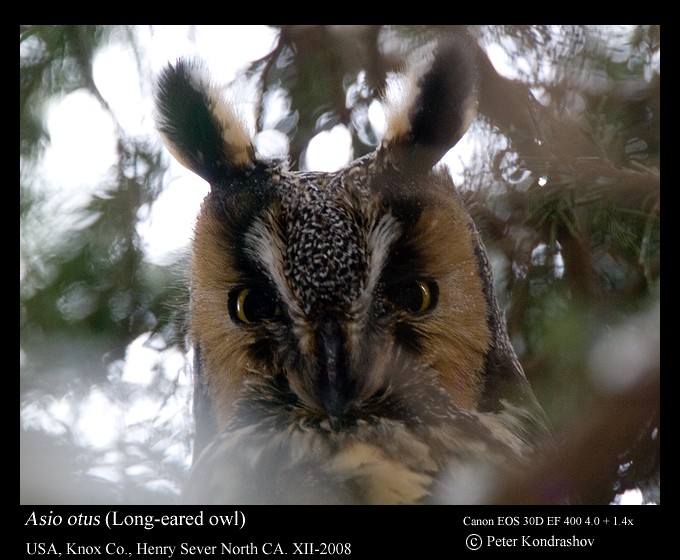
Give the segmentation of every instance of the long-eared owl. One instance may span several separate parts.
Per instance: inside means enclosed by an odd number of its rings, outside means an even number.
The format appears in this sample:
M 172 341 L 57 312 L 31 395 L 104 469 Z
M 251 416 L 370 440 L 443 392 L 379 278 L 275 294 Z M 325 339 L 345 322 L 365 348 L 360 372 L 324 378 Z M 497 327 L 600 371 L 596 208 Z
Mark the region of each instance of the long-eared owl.
M 325 503 L 368 504 L 485 502 L 493 499 L 494 483 L 528 463 L 547 438 L 547 423 L 511 346 L 497 301 L 484 246 L 447 170 L 435 164 L 466 132 L 476 111 L 475 63 L 469 47 L 459 42 L 441 40 L 422 47 L 407 66 L 401 86 L 386 93 L 387 129 L 376 149 L 336 172 L 300 172 L 259 156 L 235 106 L 228 104 L 199 61 L 181 59 L 161 72 L 156 95 L 158 127 L 169 150 L 181 163 L 211 184 L 195 225 L 190 276 L 189 336 L 195 352 L 194 413 L 196 430 L 193 467 L 183 497 L 190 503 Z

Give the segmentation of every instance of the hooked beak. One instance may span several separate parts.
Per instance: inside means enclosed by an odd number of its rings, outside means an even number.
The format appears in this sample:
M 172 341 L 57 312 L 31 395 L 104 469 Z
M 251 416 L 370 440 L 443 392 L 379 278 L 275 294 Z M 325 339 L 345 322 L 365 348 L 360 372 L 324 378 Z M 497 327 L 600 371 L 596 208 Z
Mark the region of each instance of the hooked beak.
M 351 398 L 353 388 L 350 382 L 347 369 L 347 360 L 342 331 L 337 320 L 333 319 L 327 319 L 322 322 L 317 335 L 318 360 L 319 368 L 319 385 L 321 401 L 330 421 L 331 428 L 338 432 L 342 425 L 343 415 Z

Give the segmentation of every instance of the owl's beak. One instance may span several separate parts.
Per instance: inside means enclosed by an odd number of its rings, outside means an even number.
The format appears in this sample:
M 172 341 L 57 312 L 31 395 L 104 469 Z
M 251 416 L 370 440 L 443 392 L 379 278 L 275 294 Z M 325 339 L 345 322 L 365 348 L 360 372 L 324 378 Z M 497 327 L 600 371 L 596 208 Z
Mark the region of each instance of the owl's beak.
M 341 327 L 336 319 L 325 319 L 318 330 L 317 340 L 319 371 L 319 385 L 321 401 L 328 415 L 331 427 L 334 431 L 338 431 L 342 425 L 343 414 L 352 395 L 352 389 L 347 370 L 347 360 Z

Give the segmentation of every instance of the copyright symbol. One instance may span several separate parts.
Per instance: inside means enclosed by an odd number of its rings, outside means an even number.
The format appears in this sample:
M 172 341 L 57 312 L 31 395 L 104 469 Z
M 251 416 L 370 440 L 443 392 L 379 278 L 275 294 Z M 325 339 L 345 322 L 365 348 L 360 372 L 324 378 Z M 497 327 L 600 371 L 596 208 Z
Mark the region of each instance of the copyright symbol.
M 471 550 L 476 550 L 480 549 L 483 543 L 482 537 L 477 534 L 470 534 L 466 539 L 466 546 Z

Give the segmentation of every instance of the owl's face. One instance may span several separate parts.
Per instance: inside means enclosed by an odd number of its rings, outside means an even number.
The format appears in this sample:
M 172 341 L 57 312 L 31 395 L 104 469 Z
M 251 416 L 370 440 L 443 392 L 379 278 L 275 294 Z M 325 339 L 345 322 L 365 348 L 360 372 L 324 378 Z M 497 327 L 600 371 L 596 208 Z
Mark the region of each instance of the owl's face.
M 457 404 L 467 410 L 476 404 L 482 385 L 481 373 L 490 341 L 487 306 L 480 277 L 480 264 L 475 254 L 474 231 L 446 175 L 433 173 L 394 187 L 394 182 L 405 180 L 393 173 L 375 173 L 375 160 L 368 158 L 337 174 L 293 174 L 263 169 L 261 193 L 245 207 L 231 194 L 214 189 L 203 204 L 195 235 L 192 295 L 192 325 L 205 367 L 207 390 L 216 408 L 218 429 L 225 426 L 243 385 L 273 377 L 289 387 L 289 398 L 307 414 L 328 419 L 334 430 L 362 414 L 363 406 L 389 387 L 395 355 L 433 367 Z
M 376 150 L 335 173 L 293 172 L 276 163 L 259 158 L 233 107 L 224 101 L 198 64 L 181 61 L 163 71 L 157 97 L 160 131 L 174 156 L 212 185 L 196 221 L 191 272 L 190 332 L 195 351 L 195 403 L 196 430 L 194 480 L 202 499 L 296 501 L 311 488 L 310 501 L 409 503 L 423 500 L 441 480 L 461 471 L 481 472 L 486 464 L 505 465 L 508 457 L 523 459 L 535 447 L 535 435 L 545 432 L 544 419 L 509 342 L 496 300 L 485 250 L 447 171 L 433 167 L 469 128 L 476 104 L 473 66 L 468 50 L 446 42 L 418 53 L 405 88 L 388 102 L 388 129 Z

